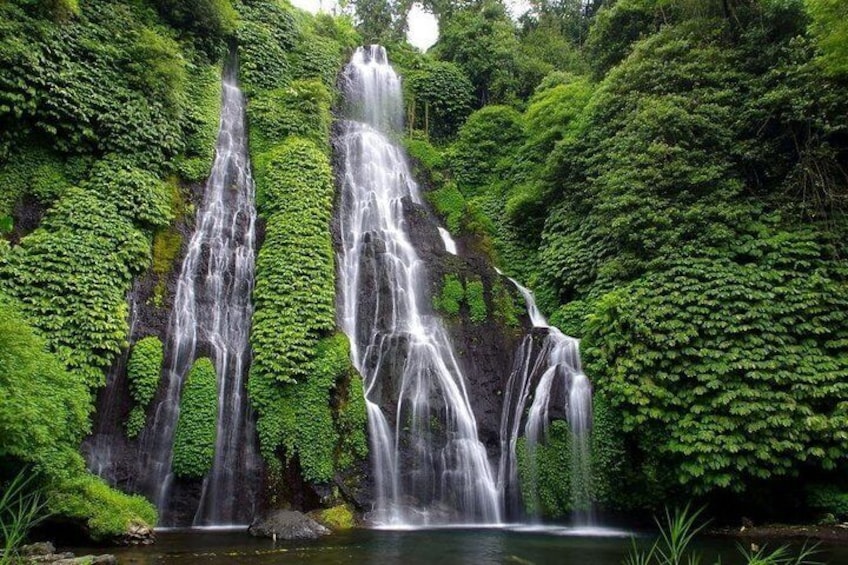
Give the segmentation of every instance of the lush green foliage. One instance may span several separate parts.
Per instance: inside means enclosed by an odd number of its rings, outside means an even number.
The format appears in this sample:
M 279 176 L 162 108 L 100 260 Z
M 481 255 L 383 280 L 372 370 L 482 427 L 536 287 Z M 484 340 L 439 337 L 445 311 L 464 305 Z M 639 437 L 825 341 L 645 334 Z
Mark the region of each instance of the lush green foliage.
M 314 80 L 303 81 L 297 80 L 287 86 L 260 93 L 252 99 L 248 108 L 248 116 L 251 126 L 250 130 L 251 136 L 250 141 L 251 149 L 259 154 L 266 152 L 288 136 L 297 136 L 312 141 L 320 147 L 326 147 L 329 136 L 330 115 L 329 108 L 331 100 L 330 93 L 322 83 Z
M 0 456 L 6 460 L 31 465 L 31 470 L 41 475 L 48 512 L 84 521 L 93 537 L 116 536 L 126 531 L 131 522 L 154 525 L 157 516 L 152 506 L 141 497 L 131 497 L 110 489 L 104 482 L 88 473 L 82 458 L 75 449 L 89 429 L 90 396 L 88 390 L 78 375 L 68 371 L 61 360 L 47 350 L 45 342 L 24 319 L 14 303 L 0 294 L 0 428 L 4 429 L 0 448 Z
M 421 130 L 437 139 L 447 138 L 453 136 L 470 112 L 473 99 L 473 86 L 462 70 L 454 63 L 424 59 L 422 67 L 408 72 L 404 77 L 404 86 L 406 91 L 408 122 L 408 127 Z
M 457 139 L 450 150 L 450 164 L 455 179 L 462 193 L 467 197 L 475 196 L 501 176 L 523 141 L 524 135 L 521 115 L 513 109 L 505 106 L 487 106 L 473 114 L 461 128 Z
M 495 1 L 485 2 L 482 8 L 475 6 L 460 10 L 442 23 L 440 40 L 436 48 L 438 57 L 457 64 L 473 84 L 478 104 L 513 102 L 522 93 L 521 89 L 534 80 L 526 81 L 519 77 L 522 69 L 516 55 L 519 51 L 519 45 L 515 30 L 502 4 Z
M 153 228 L 166 226 L 173 218 L 171 207 L 171 194 L 168 185 L 153 174 L 134 165 L 131 160 L 116 154 L 111 154 L 100 160 L 92 167 L 90 180 L 83 185 L 88 191 L 113 204 L 121 215 L 141 226 Z
M 59 25 L 33 11 L 27 11 L 16 2 L 3 2 L 0 16 L 0 123 L 3 134 L 0 140 L 0 156 L 5 155 L 9 147 L 32 132 L 45 134 L 53 146 L 60 150 L 75 153 L 89 149 L 135 156 L 147 169 L 159 170 L 182 150 L 183 108 L 189 103 L 185 91 L 187 80 L 187 59 L 166 29 L 156 25 L 147 7 L 103 0 L 87 1 L 79 15 Z
M 335 313 L 334 256 L 329 228 L 334 193 L 333 178 L 327 157 L 310 141 L 292 138 L 258 160 L 257 175 L 257 197 L 260 214 L 267 218 L 265 241 L 257 259 L 252 338 L 254 357 L 250 373 L 258 378 L 286 382 L 296 382 L 309 376 L 308 362 L 314 354 L 314 347 L 320 337 L 333 330 Z
M 468 303 L 470 318 L 475 323 L 481 323 L 486 320 L 488 316 L 488 312 L 484 295 L 484 285 L 480 279 L 467 281 L 465 292 L 465 298 Z
M 349 345 L 344 334 L 336 334 L 320 341 L 314 348 L 315 354 L 306 367 L 310 377 L 302 383 L 275 384 L 253 378 L 250 389 L 252 402 L 261 415 L 258 426 L 262 451 L 269 463 L 279 465 L 274 459 L 282 453 L 289 462 L 296 458 L 306 481 L 326 482 L 332 479 L 336 470 L 340 467 L 340 439 L 331 404 L 333 391 L 339 383 L 350 380 L 353 372 L 349 358 Z M 352 451 L 344 450 L 344 464 L 348 466 L 355 456 L 363 456 L 359 439 L 350 435 L 356 433 L 364 435 L 364 401 L 360 409 L 348 403 L 350 410 L 345 417 L 345 436 Z M 361 395 L 361 388 L 350 393 Z
M 518 316 L 524 313 L 524 308 L 516 304 L 514 297 L 507 289 L 499 278 L 491 288 L 493 313 L 498 321 L 508 326 L 518 328 L 520 324 Z
M 70 367 L 80 370 L 89 386 L 100 386 L 103 382 L 102 370 L 110 365 L 114 357 L 125 344 L 127 308 L 125 297 L 132 277 L 147 265 L 149 242 L 111 203 L 86 190 L 73 188 L 67 191 L 46 216 L 37 230 L 9 252 L 0 268 L 0 285 L 10 294 L 19 298 L 25 311 L 47 338 L 52 348 Z
M 218 390 L 216 370 L 211 360 L 207 358 L 199 358 L 194 362 L 185 379 L 180 400 L 180 410 L 174 438 L 172 470 L 178 477 L 202 479 L 211 468 L 214 459 L 217 424 Z
M 175 27 L 183 30 L 212 58 L 223 55 L 224 39 L 234 31 L 237 15 L 229 0 L 154 0 L 155 5 L 164 19 Z
M 0 217 L 11 217 L 14 205 L 26 195 L 31 195 L 41 202 L 47 204 L 51 203 L 63 193 L 70 185 L 67 175 L 76 171 L 65 171 L 70 168 L 59 155 L 41 146 L 23 146 L 15 149 L 9 157 L 0 169 L 0 185 L 4 186 L 0 194 Z
M 347 22 L 291 14 L 289 9 L 271 2 L 258 2 L 246 7 L 237 33 L 245 88 L 252 95 L 247 114 L 251 122 L 251 149 L 257 187 L 257 210 L 265 222 L 265 238 L 257 259 L 251 344 L 254 351 L 248 386 L 251 402 L 258 414 L 257 426 L 262 454 L 272 469 L 279 469 L 281 460 L 298 464 L 306 481 L 326 482 L 367 453 L 365 404 L 361 396 L 361 384 L 349 362 L 349 344 L 343 335 L 335 333 L 335 265 L 330 227 L 335 191 L 329 157 L 330 91 L 342 62 L 342 52 L 356 40 Z
M 237 11 L 241 17 L 236 32 L 238 46 L 240 75 L 244 89 L 250 98 L 258 91 L 279 88 L 290 82 L 290 66 L 286 53 L 293 49 L 297 39 L 298 29 L 294 15 L 287 9 L 275 2 L 264 1 L 237 5 Z
M 449 316 L 456 317 L 463 311 L 473 323 L 480 324 L 488 319 L 489 309 L 486 300 L 484 283 L 478 276 L 464 282 L 455 274 L 445 274 L 439 291 L 433 298 L 433 305 L 436 310 Z M 517 322 L 514 305 L 510 296 L 501 286 L 499 291 L 493 289 L 492 299 L 496 300 L 495 307 L 498 319 L 510 325 L 515 325 Z
M 163 362 L 163 344 L 157 336 L 148 336 L 135 343 L 132 349 L 127 365 L 127 375 L 130 393 L 135 404 L 131 411 L 126 424 L 127 434 L 130 438 L 136 437 L 141 431 L 145 424 L 147 408 L 154 397 L 159 385 Z
M 183 109 L 183 120 L 184 150 L 177 157 L 175 164 L 176 169 L 182 179 L 189 182 L 203 182 L 209 174 L 214 158 L 215 144 L 217 136 L 222 98 L 220 69 L 215 66 L 198 63 L 188 66 L 188 83 L 186 89 L 186 95 L 189 101 Z
M 567 423 L 561 420 L 556 420 L 550 425 L 545 443 L 530 447 L 525 437 L 519 438 L 516 454 L 522 495 L 526 510 L 532 515 L 541 515 L 552 518 L 566 518 L 574 508 L 571 489 L 571 432 Z
M 459 314 L 461 304 L 465 296 L 465 289 L 462 283 L 456 275 L 450 274 L 445 274 L 440 291 L 433 299 L 434 308 L 439 311 L 450 316 L 455 316 Z
M 502 100 L 515 108 L 488 106 L 468 118 L 453 142 L 432 146 L 411 135 L 407 146 L 435 188 L 427 197 L 454 233 L 466 231 L 470 210 L 482 219 L 472 223 L 492 238 L 494 255 L 501 268 L 533 286 L 542 309 L 553 313 L 550 321 L 581 339 L 587 370 L 595 385 L 594 498 L 607 509 L 646 508 L 662 498 L 767 491 L 786 477 L 836 477 L 848 462 L 844 417 L 848 399 L 845 244 L 848 195 L 848 98 L 845 94 L 843 3 L 824 0 L 752 1 L 618 0 L 578 16 L 569 3 L 540 3 L 516 31 L 527 68 L 546 69 L 531 96 L 514 86 L 521 64 L 487 43 L 497 36 L 500 46 L 511 45 L 509 25 L 484 5 L 449 10 L 437 56 L 458 64 L 472 80 L 480 102 Z M 546 54 L 537 32 L 551 45 L 582 46 L 587 65 Z M 457 38 L 474 35 L 460 46 Z
M 848 75 L 848 6 L 838 0 L 804 0 L 812 19 L 812 32 L 817 41 L 821 53 L 819 59 L 828 74 L 839 75 Z

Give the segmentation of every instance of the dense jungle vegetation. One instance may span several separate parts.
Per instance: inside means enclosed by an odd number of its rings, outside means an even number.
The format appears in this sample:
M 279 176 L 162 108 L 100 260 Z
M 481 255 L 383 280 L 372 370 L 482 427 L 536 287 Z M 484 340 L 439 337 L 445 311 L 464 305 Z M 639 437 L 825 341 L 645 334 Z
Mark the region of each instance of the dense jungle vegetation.
M 305 15 L 282 0 L 0 0 L 0 484 L 22 470 L 33 474 L 51 513 L 85 523 L 94 538 L 121 534 L 131 523 L 154 524 L 155 509 L 141 497 L 120 493 L 87 471 L 77 446 L 90 430 L 95 395 L 127 341 L 127 295 L 136 277 L 149 272 L 162 281 L 177 264 L 181 240 L 175 222 L 194 213 L 189 187 L 203 180 L 211 167 L 218 119 L 221 67 L 231 49 L 238 55 L 264 239 L 257 261 L 249 395 L 256 412 L 261 451 L 277 480 L 286 464 L 295 464 L 307 481 L 324 482 L 368 456 L 361 382 L 349 363 L 347 339 L 336 331 L 332 221 L 334 194 L 330 138 L 337 74 L 355 44 L 380 41 L 404 77 L 407 115 L 405 142 L 433 207 L 456 237 L 469 236 L 502 270 L 531 287 L 552 323 L 581 340 L 586 372 L 594 383 L 593 492 L 600 509 L 645 514 L 666 503 L 696 499 L 720 509 L 731 501 L 750 515 L 848 519 L 848 114 L 848 2 L 833 0 L 532 0 L 530 11 L 515 22 L 499 0 L 424 1 L 439 18 L 441 39 L 424 55 L 404 41 L 406 2 L 352 1 L 356 18 Z M 209 361 L 200 358 L 191 372 L 175 450 L 175 469 L 187 477 L 208 471 L 214 436 L 206 399 L 214 397 Z M 163 343 L 155 336 L 140 336 L 127 363 L 134 408 L 124 426 L 132 439 L 145 427 L 162 368 Z M 548 517 L 563 517 L 570 509 L 567 429 L 556 424 L 540 456 L 537 500 Z M 444 311 L 481 302 L 475 286 L 437 298 Z
M 24 469 L 38 478 L 26 484 L 44 492 L 47 512 L 83 523 L 89 535 L 99 538 L 121 534 L 134 523 L 153 525 L 157 515 L 146 499 L 117 492 L 86 471 L 77 446 L 90 429 L 96 391 L 105 384 L 105 372 L 128 345 L 127 295 L 136 276 L 151 272 L 158 281 L 154 301 L 162 307 L 167 275 L 177 267 L 183 241 L 175 222 L 194 215 L 190 186 L 204 180 L 211 168 L 219 117 L 221 70 L 230 52 L 238 57 L 242 86 L 249 100 L 250 143 L 265 239 L 257 261 L 250 396 L 256 410 L 261 448 L 272 471 L 294 461 L 308 481 L 323 482 L 367 455 L 361 382 L 349 364 L 347 339 L 335 333 L 333 252 L 330 232 L 334 187 L 329 161 L 330 109 L 336 97 L 336 75 L 359 38 L 348 18 L 313 17 L 282 2 L 207 0 L 191 1 L 23 0 L 0 3 L 0 288 L 3 329 L 0 350 L 0 483 Z M 187 376 L 174 445 L 174 472 L 178 477 L 202 478 L 210 468 L 214 452 L 217 386 L 211 361 L 201 357 Z M 133 407 L 124 426 L 129 439 L 136 439 L 148 421 L 163 366 L 163 342 L 152 334 L 133 342 L 126 370 Z
M 407 78 L 408 148 L 433 188 L 430 199 L 454 235 L 476 234 L 500 268 L 530 285 L 553 324 L 580 339 L 586 369 L 595 389 L 594 495 L 601 508 L 630 512 L 666 501 L 695 498 L 755 515 L 825 516 L 846 519 L 848 424 L 848 268 L 845 255 L 848 183 L 848 4 L 834 0 L 623 0 L 596 2 L 541 0 L 515 24 L 499 2 L 433 2 L 428 5 L 440 18 L 441 37 L 425 57 L 396 46 L 393 56 Z M 553 427 L 554 436 L 540 455 L 537 499 L 550 517 L 569 513 L 568 431 Z

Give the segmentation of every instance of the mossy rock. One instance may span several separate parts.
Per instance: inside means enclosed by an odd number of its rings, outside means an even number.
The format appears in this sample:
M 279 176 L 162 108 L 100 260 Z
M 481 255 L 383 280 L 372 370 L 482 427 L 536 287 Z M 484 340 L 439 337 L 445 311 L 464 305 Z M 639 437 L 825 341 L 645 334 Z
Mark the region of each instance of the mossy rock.
M 309 513 L 309 517 L 326 527 L 334 531 L 341 531 L 355 528 L 358 524 L 357 516 L 349 505 L 339 505 L 330 508 L 315 510 Z

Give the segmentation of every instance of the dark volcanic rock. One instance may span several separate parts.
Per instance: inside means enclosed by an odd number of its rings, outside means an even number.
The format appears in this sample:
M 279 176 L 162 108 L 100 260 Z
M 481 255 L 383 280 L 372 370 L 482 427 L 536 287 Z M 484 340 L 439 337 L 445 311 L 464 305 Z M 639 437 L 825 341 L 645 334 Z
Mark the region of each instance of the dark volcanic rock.
M 405 205 L 405 216 L 410 232 L 410 238 L 421 260 L 425 262 L 431 279 L 429 283 L 430 296 L 436 296 L 441 290 L 443 278 L 447 274 L 457 275 L 461 280 L 470 280 L 479 277 L 484 286 L 489 316 L 484 322 L 474 323 L 464 309 L 457 318 L 445 320 L 457 358 L 465 376 L 469 397 L 478 425 L 479 436 L 493 457 L 499 453 L 499 433 L 504 389 L 510 374 L 515 354 L 523 335 L 531 326 L 527 318 L 521 319 L 521 327 L 511 328 L 494 318 L 490 291 L 495 284 L 501 284 L 511 294 L 516 305 L 523 305 L 523 299 L 511 283 L 495 271 L 488 256 L 481 250 L 481 246 L 474 236 L 469 236 L 457 242 L 460 255 L 454 256 L 446 251 L 438 229 L 438 221 L 427 207 L 407 201 Z
M 254 521 L 248 530 L 251 535 L 258 537 L 264 537 L 291 540 L 316 539 L 321 536 L 331 533 L 328 529 L 300 512 L 287 510 L 276 510 L 264 519 Z

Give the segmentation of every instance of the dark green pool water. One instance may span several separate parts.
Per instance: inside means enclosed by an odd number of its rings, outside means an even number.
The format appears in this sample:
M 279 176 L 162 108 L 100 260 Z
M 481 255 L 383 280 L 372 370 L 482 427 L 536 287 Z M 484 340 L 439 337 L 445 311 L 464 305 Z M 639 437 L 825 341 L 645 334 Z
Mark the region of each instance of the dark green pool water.
M 493 529 L 462 530 L 387 531 L 373 530 L 359 530 L 337 534 L 312 542 L 274 542 L 264 539 L 255 539 L 245 533 L 228 531 L 162 532 L 157 535 L 157 544 L 145 547 L 109 549 L 69 548 L 78 554 L 111 552 L 118 556 L 120 563 L 135 564 L 172 564 L 176 565 L 249 563 L 264 564 L 296 563 L 319 564 L 361 563 L 415 565 L 487 564 L 491 563 L 525 565 L 533 564 L 620 565 L 630 549 L 630 538 L 626 536 L 611 537 L 568 535 L 563 530 L 542 532 L 537 531 Z M 721 538 L 705 538 L 698 541 L 697 547 L 704 553 L 703 565 L 712 565 L 720 554 L 722 565 L 742 564 L 735 541 Z M 848 545 L 822 545 L 818 560 L 835 565 L 848 565 Z M 768 547 L 775 547 L 781 543 L 771 541 Z

